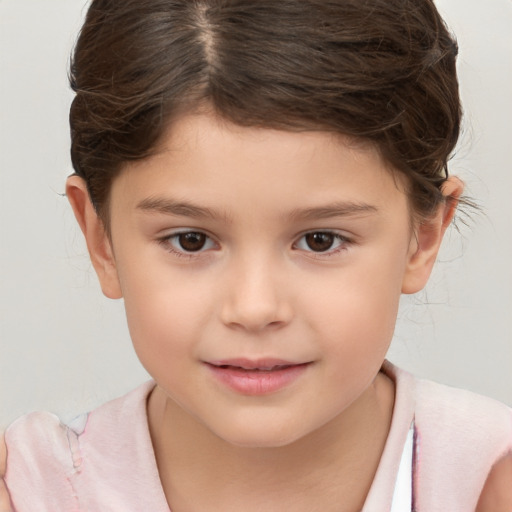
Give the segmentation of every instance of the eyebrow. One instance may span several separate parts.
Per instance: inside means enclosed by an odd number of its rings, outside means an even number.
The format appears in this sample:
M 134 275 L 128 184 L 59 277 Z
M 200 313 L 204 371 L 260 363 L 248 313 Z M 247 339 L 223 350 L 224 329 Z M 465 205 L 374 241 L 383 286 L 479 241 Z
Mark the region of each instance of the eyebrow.
M 154 197 L 149 197 L 139 202 L 136 208 L 143 211 L 200 219 L 212 219 L 221 218 L 229 220 L 227 215 L 219 213 L 209 208 L 196 205 L 186 201 L 175 200 L 170 198 Z M 377 213 L 378 209 L 374 206 L 366 203 L 340 201 L 317 207 L 298 209 L 293 210 L 288 216 L 292 221 L 304 221 L 319 220 L 331 218 Z
M 160 213 L 169 215 L 180 216 L 202 219 L 207 218 L 212 219 L 220 217 L 225 217 L 225 215 L 220 215 L 214 211 L 205 207 L 201 207 L 185 201 L 180 201 L 169 198 L 153 197 L 145 198 L 137 204 L 137 209 L 148 212 Z
M 290 213 L 290 218 L 294 220 L 319 220 L 338 217 L 343 217 L 376 213 L 378 212 L 378 208 L 372 205 L 366 203 L 350 202 L 341 201 L 322 206 L 295 210 Z

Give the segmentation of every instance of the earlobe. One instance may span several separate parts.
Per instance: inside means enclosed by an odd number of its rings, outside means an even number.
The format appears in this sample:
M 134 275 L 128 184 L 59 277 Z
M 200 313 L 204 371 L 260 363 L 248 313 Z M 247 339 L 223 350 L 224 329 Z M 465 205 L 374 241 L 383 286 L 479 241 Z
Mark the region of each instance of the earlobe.
M 437 257 L 446 230 L 451 223 L 455 214 L 459 199 L 463 191 L 463 182 L 455 177 L 451 177 L 442 185 L 442 192 L 445 199 L 443 203 L 439 205 L 438 209 L 434 216 L 420 223 L 416 229 L 410 247 L 407 266 L 402 285 L 402 294 L 413 294 L 423 289 L 428 280 Z
M 103 224 L 91 202 L 84 180 L 78 176 L 74 175 L 69 177 L 66 183 L 66 194 L 71 205 L 77 221 L 84 235 L 91 260 L 99 279 L 102 290 L 105 296 L 114 299 L 122 298 L 122 293 L 120 285 L 114 256 L 110 240 Z

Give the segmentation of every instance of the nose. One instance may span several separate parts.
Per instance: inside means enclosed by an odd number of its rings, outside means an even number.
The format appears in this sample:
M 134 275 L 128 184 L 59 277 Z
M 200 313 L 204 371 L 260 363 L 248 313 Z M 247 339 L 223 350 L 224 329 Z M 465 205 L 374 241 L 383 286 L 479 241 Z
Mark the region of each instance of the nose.
M 242 263 L 231 266 L 229 274 L 224 283 L 226 293 L 221 309 L 221 319 L 223 323 L 231 328 L 239 329 L 251 332 L 259 332 L 270 329 L 276 329 L 287 325 L 293 317 L 293 309 L 289 297 L 289 290 L 287 286 L 283 267 L 279 268 L 263 258 L 257 258 L 253 256 Z

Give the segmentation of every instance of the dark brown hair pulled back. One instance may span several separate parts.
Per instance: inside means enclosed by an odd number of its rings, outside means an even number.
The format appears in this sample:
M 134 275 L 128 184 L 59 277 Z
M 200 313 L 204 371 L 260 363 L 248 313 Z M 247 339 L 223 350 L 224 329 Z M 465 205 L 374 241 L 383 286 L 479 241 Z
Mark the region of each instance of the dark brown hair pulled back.
M 373 141 L 391 166 L 408 177 L 410 199 L 416 214 L 427 217 L 442 199 L 439 189 L 447 174 L 447 161 L 457 141 L 461 115 L 455 66 L 457 47 L 431 0 L 93 0 L 75 48 L 70 71 L 71 86 L 76 93 L 70 112 L 72 162 L 77 174 L 85 179 L 92 200 L 101 216 L 107 219 L 110 184 L 125 162 L 146 158 L 173 119 L 206 103 L 218 114 L 237 124 L 294 130 L 323 129 Z

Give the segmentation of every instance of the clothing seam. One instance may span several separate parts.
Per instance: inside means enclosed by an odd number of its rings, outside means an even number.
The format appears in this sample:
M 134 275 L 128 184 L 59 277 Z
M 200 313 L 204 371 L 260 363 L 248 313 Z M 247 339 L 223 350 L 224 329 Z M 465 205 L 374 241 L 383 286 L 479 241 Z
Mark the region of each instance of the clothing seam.
M 66 477 L 72 491 L 72 495 L 75 501 L 76 512 L 80 512 L 84 511 L 81 505 L 81 501 L 77 489 L 75 485 L 75 481 L 81 473 L 84 460 L 80 443 L 80 437 L 86 429 L 79 433 L 74 430 L 70 427 L 66 425 L 66 434 L 71 458 L 72 468 L 68 473 Z M 87 415 L 86 425 L 90 416 Z

